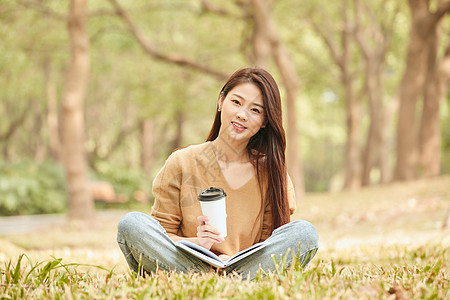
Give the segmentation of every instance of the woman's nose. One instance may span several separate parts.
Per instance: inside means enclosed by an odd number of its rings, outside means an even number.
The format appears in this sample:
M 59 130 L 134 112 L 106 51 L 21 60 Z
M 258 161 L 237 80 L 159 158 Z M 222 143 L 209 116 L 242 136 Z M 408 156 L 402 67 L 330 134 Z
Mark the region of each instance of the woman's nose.
M 241 119 L 247 121 L 248 119 L 247 110 L 248 109 L 244 107 L 240 109 L 239 110 L 237 113 L 237 117 Z

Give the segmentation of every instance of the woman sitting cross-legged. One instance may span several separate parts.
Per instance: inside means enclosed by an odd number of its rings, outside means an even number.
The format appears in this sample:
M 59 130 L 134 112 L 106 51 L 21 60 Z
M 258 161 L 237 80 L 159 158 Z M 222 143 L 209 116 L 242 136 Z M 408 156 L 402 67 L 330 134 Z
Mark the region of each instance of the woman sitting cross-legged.
M 169 157 L 153 182 L 154 205 L 150 216 L 139 212 L 127 213 L 119 223 L 117 241 L 131 269 L 137 272 L 151 273 L 158 269 L 179 272 L 209 272 L 212 268 L 209 264 L 176 246 L 175 241 L 187 240 L 213 252 L 224 259 L 259 242 L 265 241 L 266 246 L 219 271 L 227 273 L 236 273 L 254 279 L 260 267 L 264 272 L 275 271 L 275 265 L 271 255 L 276 255 L 278 261 L 290 248 L 290 253 L 287 257 L 287 265 L 292 264 L 292 254 L 299 254 L 299 263 L 306 265 L 314 256 L 318 248 L 318 234 L 312 224 L 304 220 L 289 221 L 295 207 L 294 188 L 286 170 L 285 153 L 285 135 L 282 123 L 281 98 L 276 82 L 266 70 L 255 68 L 245 68 L 234 73 L 224 85 L 219 95 L 215 119 L 206 142 L 175 151 Z M 210 187 L 221 187 L 226 193 L 227 234 L 225 238 L 218 229 L 208 224 L 208 217 L 203 216 L 200 203 L 197 198 L 200 192 Z

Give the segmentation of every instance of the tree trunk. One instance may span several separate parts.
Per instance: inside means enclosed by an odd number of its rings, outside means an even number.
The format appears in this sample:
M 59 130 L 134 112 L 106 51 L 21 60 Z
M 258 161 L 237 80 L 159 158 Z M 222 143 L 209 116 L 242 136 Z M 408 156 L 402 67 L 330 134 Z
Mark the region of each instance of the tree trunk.
M 33 159 L 38 162 L 42 162 L 45 158 L 47 153 L 47 149 L 46 144 L 42 142 L 43 138 L 43 122 L 45 113 L 40 101 L 33 99 L 28 109 L 30 109 L 32 114 L 33 126 L 29 132 L 31 136 L 29 138 L 27 143 L 30 150 L 30 156 L 33 156 Z
M 20 112 L 19 116 L 10 121 L 5 131 L 4 132 L 0 132 L 0 145 L 2 142 L 3 146 L 3 157 L 6 161 L 10 160 L 10 156 L 9 149 L 8 145 L 10 144 L 14 134 L 25 122 L 27 118 L 30 113 L 30 109 L 25 108 Z M 12 110 L 8 109 L 8 104 L 6 110 L 6 111 L 9 117 L 13 114 Z
M 183 136 L 184 112 L 184 105 L 179 105 L 175 113 L 176 130 L 172 145 L 172 151 L 181 147 L 182 145 Z
M 366 91 L 369 102 L 369 107 L 370 123 L 366 143 L 363 154 L 362 168 L 362 185 L 366 186 L 371 184 L 371 171 L 379 161 L 382 145 L 382 130 L 381 126 L 383 126 L 382 113 L 383 104 L 381 92 L 381 81 L 376 71 L 372 61 L 367 61 L 372 58 L 367 58 L 366 63 Z
M 63 113 L 63 139 L 64 163 L 66 172 L 69 201 L 69 218 L 88 220 L 94 217 L 94 204 L 90 195 L 88 183 L 86 177 L 86 161 L 84 145 L 84 117 L 83 110 L 88 80 L 90 66 L 89 49 L 89 40 L 86 29 L 87 8 L 86 5 L 87 0 L 71 0 L 68 19 L 68 27 L 70 42 L 71 58 L 66 80 L 66 86 L 62 103 Z
M 381 135 L 382 141 L 382 145 L 380 155 L 380 160 L 379 164 L 380 170 L 380 184 L 386 184 L 390 182 L 392 177 L 392 173 L 389 161 L 391 150 L 389 146 L 390 134 L 391 130 L 390 130 L 393 118 L 395 114 L 397 107 L 397 99 L 398 98 L 394 97 L 393 101 L 396 101 L 387 107 L 384 111 L 384 115 Z
M 429 38 L 430 40 L 428 58 L 428 71 L 425 85 L 424 104 L 419 135 L 419 169 L 421 177 L 427 177 L 438 176 L 440 172 L 441 142 L 441 136 L 439 110 L 441 101 L 447 92 L 448 72 L 445 67 L 450 59 L 449 46 L 447 46 L 447 50 L 442 60 L 440 66 L 437 61 L 438 43 L 440 32 L 440 26 L 433 31 Z
M 350 46 L 351 36 L 354 31 L 354 25 L 350 23 L 348 0 L 340 2 L 342 3 L 340 15 L 343 17 L 343 22 L 338 24 L 333 24 L 334 31 L 329 30 L 331 26 L 323 26 L 310 17 L 309 20 L 313 28 L 323 41 L 328 50 L 333 61 L 339 69 L 339 77 L 344 89 L 342 97 L 345 103 L 346 123 L 346 136 L 344 173 L 344 189 L 358 189 L 361 185 L 361 173 L 362 169 L 361 162 L 360 144 L 361 110 L 361 105 L 360 101 L 355 95 L 353 77 L 351 71 L 352 56 Z M 326 16 L 321 16 L 323 20 L 330 19 Z
M 387 142 L 388 133 L 387 111 L 386 106 L 383 100 L 383 93 L 384 89 L 382 80 L 385 57 L 390 44 L 392 27 L 395 21 L 396 12 L 389 18 L 378 19 L 373 17 L 368 19 L 366 23 L 362 21 L 363 16 L 375 16 L 372 6 L 363 5 L 361 0 L 355 0 L 355 38 L 364 59 L 365 67 L 365 87 L 364 91 L 368 98 L 370 121 L 369 129 L 363 154 L 362 169 L 362 185 L 371 185 L 371 172 L 375 167 L 379 167 L 381 182 L 387 178 L 388 155 L 382 150 L 388 147 Z
M 154 121 L 150 119 L 146 119 L 142 121 L 141 130 L 141 166 L 145 173 L 145 174 L 150 175 L 152 168 L 154 153 L 153 149 L 154 145 L 153 146 L 154 134 Z
M 406 69 L 400 87 L 400 101 L 398 122 L 397 129 L 397 148 L 396 153 L 397 161 L 394 173 L 394 180 L 413 180 L 416 176 L 417 150 L 416 146 L 417 142 L 416 137 L 417 128 L 416 127 L 416 104 L 422 92 L 425 79 L 425 69 L 426 47 L 422 38 L 419 33 L 417 21 L 413 21 L 410 34 L 406 62 Z
M 57 96 L 56 85 L 53 73 L 51 62 L 51 58 L 47 57 L 45 61 L 44 69 L 45 75 L 46 88 L 47 106 L 47 122 L 49 143 L 50 153 L 52 157 L 58 161 L 62 162 L 61 153 L 61 144 L 59 136 L 59 124 Z
M 393 139 L 393 133 L 391 129 L 391 124 L 393 124 L 393 121 L 398 110 L 399 100 L 398 90 L 395 95 L 389 100 L 391 101 L 386 101 L 386 104 L 383 110 L 383 124 L 381 128 L 382 132 L 381 133 L 383 144 L 380 155 L 381 157 L 380 162 L 380 166 L 381 174 L 380 183 L 386 184 L 392 181 L 392 168 L 389 162 L 389 159 L 392 151 L 390 145 L 389 141 Z
M 365 53 L 364 56 L 366 63 L 366 92 L 369 102 L 369 107 L 370 123 L 366 143 L 363 154 L 362 168 L 362 185 L 371 185 L 371 172 L 374 167 L 379 167 L 380 173 L 380 180 L 387 177 L 387 162 L 388 156 L 383 154 L 383 148 L 387 147 L 387 132 L 386 127 L 390 124 L 386 122 L 386 111 L 383 99 L 383 94 L 382 73 L 385 51 L 380 52 L 376 51 L 372 53 Z
M 383 137 L 383 126 L 385 126 L 383 112 L 383 103 L 381 98 L 382 96 L 377 92 L 381 91 L 379 85 L 375 91 L 371 89 L 368 93 L 369 99 L 369 108 L 370 120 L 369 131 L 363 156 L 362 185 L 366 186 L 371 184 L 371 172 L 375 166 L 379 166 L 381 170 L 382 161 L 383 157 L 381 156 L 382 148 L 386 146 Z
M 436 11 L 431 13 L 429 10 L 428 1 L 418 0 L 409 0 L 411 12 L 411 25 L 406 62 L 406 69 L 400 87 L 400 101 L 398 122 L 397 129 L 397 148 L 396 153 L 397 161 L 394 173 L 394 180 L 410 180 L 416 178 L 418 162 L 418 126 L 416 120 L 416 106 L 419 99 L 424 93 L 424 88 L 427 71 L 427 62 L 430 45 L 433 46 L 433 37 L 440 20 L 450 8 L 450 1 L 439 2 Z
M 265 26 L 267 21 L 262 13 L 252 12 L 255 10 L 251 10 L 250 14 L 253 27 L 252 33 L 251 40 L 252 49 L 251 47 L 251 54 L 249 58 L 250 63 L 255 66 L 266 69 L 268 68 L 270 58 L 272 54 L 270 39 L 267 31 Z
M 354 96 L 352 80 L 346 72 L 345 72 L 342 79 L 345 86 L 346 106 L 346 114 L 347 118 L 346 122 L 347 126 L 347 138 L 345 150 L 345 174 L 344 189 L 358 189 L 361 185 L 361 174 L 362 168 L 361 164 L 360 143 L 360 134 L 361 112 L 361 102 Z
M 344 27 L 342 33 L 342 55 L 340 61 L 338 63 L 341 69 L 341 75 L 342 81 L 345 87 L 346 106 L 347 126 L 347 139 L 345 157 L 345 174 L 344 189 L 358 189 L 361 185 L 361 174 L 362 170 L 360 149 L 361 107 L 361 101 L 355 97 L 353 87 L 353 79 L 350 72 L 351 53 L 350 48 L 351 26 L 349 16 L 348 2 L 344 0 L 342 8 L 342 13 L 344 17 Z

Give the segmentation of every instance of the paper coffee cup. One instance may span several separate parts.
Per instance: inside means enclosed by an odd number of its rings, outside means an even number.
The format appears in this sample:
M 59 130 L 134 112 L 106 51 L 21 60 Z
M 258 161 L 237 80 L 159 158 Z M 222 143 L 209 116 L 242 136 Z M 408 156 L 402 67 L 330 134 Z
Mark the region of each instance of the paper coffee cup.
M 200 192 L 198 199 L 200 202 L 203 215 L 209 217 L 209 221 L 205 223 L 218 229 L 224 239 L 227 235 L 227 225 L 226 220 L 227 216 L 226 209 L 226 194 L 222 188 L 217 188 L 211 187 L 207 189 Z

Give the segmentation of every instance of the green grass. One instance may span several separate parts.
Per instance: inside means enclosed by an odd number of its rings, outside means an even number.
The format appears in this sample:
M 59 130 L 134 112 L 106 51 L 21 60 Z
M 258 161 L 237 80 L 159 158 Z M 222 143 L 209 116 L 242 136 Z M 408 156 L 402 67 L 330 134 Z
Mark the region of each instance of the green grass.
M 393 294 L 404 299 L 444 299 L 450 297 L 448 264 L 450 257 L 448 250 L 436 245 L 412 249 L 396 248 L 385 251 L 388 260 L 383 264 L 363 263 L 317 259 L 305 270 L 298 266 L 288 271 L 261 276 L 252 282 L 230 277 L 224 277 L 214 273 L 200 274 L 169 274 L 162 272 L 146 278 L 135 276 L 129 272 L 120 274 L 91 265 L 88 270 L 80 271 L 81 265 L 64 263 L 61 258 L 35 263 L 25 260 L 22 254 L 15 263 L 8 262 L 1 268 L 2 276 L 0 292 L 2 299 L 71 298 L 146 299 L 150 298 L 179 299 L 205 298 L 266 299 L 287 299 L 296 298 L 313 299 L 336 298 L 387 298 Z
M 126 212 L 118 212 L 116 216 L 100 220 L 87 228 L 79 224 L 68 224 L 62 228 L 51 228 L 28 234 L 0 236 L 0 299 L 148 299 L 152 298 L 175 299 L 229 298 L 234 299 L 403 299 L 450 299 L 450 230 L 442 230 L 441 225 L 447 209 L 450 205 L 450 177 L 442 177 L 434 179 L 371 188 L 356 192 L 309 195 L 298 203 L 296 218 L 306 219 L 315 224 L 320 236 L 320 249 L 310 265 L 304 269 L 296 265 L 284 273 L 282 262 L 278 266 L 278 272 L 249 281 L 233 277 L 223 277 L 216 273 L 196 274 L 169 274 L 161 272 L 147 278 L 137 277 L 130 272 L 115 242 L 116 221 Z

